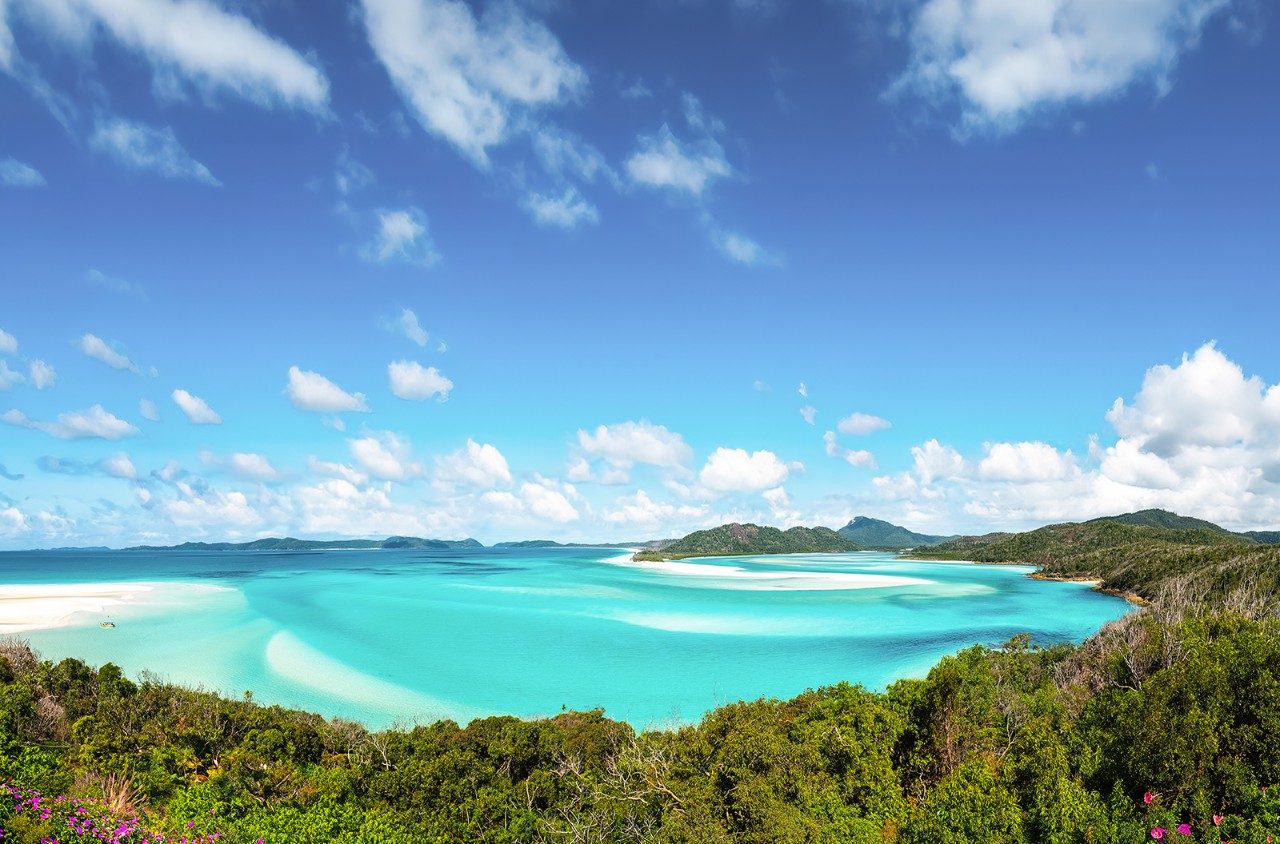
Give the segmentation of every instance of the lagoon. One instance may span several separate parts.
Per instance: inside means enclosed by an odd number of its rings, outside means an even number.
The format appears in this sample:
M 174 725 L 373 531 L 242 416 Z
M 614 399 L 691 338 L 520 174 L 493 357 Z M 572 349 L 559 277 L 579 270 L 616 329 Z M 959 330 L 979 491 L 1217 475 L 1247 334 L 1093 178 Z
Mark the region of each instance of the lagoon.
M 997 645 L 1024 631 L 1040 644 L 1082 640 L 1132 607 L 1085 584 L 1031 580 L 1029 567 L 910 561 L 882 552 L 710 558 L 664 563 L 634 563 L 617 548 L 484 549 L 281 552 L 0 552 L 0 632 L 26 637 L 47 659 L 72 656 L 219 692 L 363 721 L 373 727 L 500 714 L 538 716 L 598 707 L 639 727 L 662 727 L 695 720 L 719 704 L 764 696 L 783 697 L 844 680 L 879 689 L 899 678 L 922 676 L 942 657 L 974 644 Z

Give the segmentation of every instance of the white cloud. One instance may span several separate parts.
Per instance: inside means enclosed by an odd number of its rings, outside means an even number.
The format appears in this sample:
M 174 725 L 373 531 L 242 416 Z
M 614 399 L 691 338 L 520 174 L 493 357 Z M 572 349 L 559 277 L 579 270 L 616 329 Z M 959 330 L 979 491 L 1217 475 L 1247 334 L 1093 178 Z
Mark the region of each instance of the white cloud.
M 1102 100 L 1118 96 L 1138 83 L 1149 83 L 1159 92 L 1167 88 L 1180 55 L 1195 45 L 1206 20 L 1229 5 L 1229 0 L 1144 0 L 1140 2 L 1110 2 L 1095 0 L 927 0 L 914 11 L 910 34 L 912 56 L 909 68 L 895 86 L 897 94 L 910 89 L 934 104 L 958 103 L 962 132 L 975 129 L 1009 131 L 1018 127 L 1028 116 L 1041 109 Z
M 615 467 L 625 469 L 637 463 L 670 468 L 680 467 L 692 457 L 692 450 L 680 435 L 660 425 L 655 425 L 645 420 L 598 426 L 592 434 L 582 429 L 578 431 L 578 445 L 587 455 L 605 460 Z
M 7 390 L 13 386 L 26 380 L 22 373 L 10 369 L 5 361 L 0 360 L 0 390 Z
M 364 20 L 370 44 L 400 94 L 426 131 L 447 141 L 479 167 L 489 166 L 488 149 L 504 142 L 530 112 L 574 97 L 586 88 L 587 75 L 567 57 L 554 35 L 542 24 L 527 17 L 523 9 L 514 3 L 494 4 L 478 21 L 468 5 L 457 0 L 363 0 Z
M 977 469 L 978 477 L 983 479 L 1022 482 L 1055 480 L 1065 478 L 1076 471 L 1075 459 L 1071 452 L 1060 453 L 1057 449 L 1043 442 L 991 443 L 986 444 L 987 455 L 979 462 Z
M 1011 526 L 1085 518 L 1158 507 L 1240 528 L 1280 525 L 1280 385 L 1269 385 L 1257 376 L 1249 377 L 1211 343 L 1173 365 L 1152 366 L 1133 400 L 1117 399 L 1107 416 L 1117 438 L 1109 447 L 1091 440 L 1086 466 L 1070 451 L 1061 451 L 1043 442 L 987 443 L 984 456 L 975 463 L 933 440 L 913 450 L 914 469 L 899 476 L 876 479 L 876 488 L 886 497 L 910 501 L 945 521 L 976 517 Z
M 443 375 L 434 367 L 424 367 L 415 361 L 401 360 L 388 365 L 390 389 L 395 396 L 407 400 L 423 400 L 436 395 L 438 401 L 443 402 L 447 400 L 454 385 L 452 381 Z
M 98 121 L 89 143 L 94 149 L 108 154 L 121 164 L 133 169 L 154 172 L 167 178 L 194 181 L 213 186 L 220 186 L 220 182 L 215 178 L 205 165 L 195 160 L 181 145 L 170 127 L 159 128 L 118 118 Z
M 828 456 L 837 457 L 844 460 L 855 468 L 877 469 L 878 465 L 874 455 L 868 450 L 852 450 L 844 448 L 839 444 L 837 435 L 835 431 L 826 431 L 823 438 L 826 452 Z
M 372 477 L 383 480 L 402 481 L 422 473 L 422 466 L 412 460 L 411 450 L 407 441 L 391 432 L 384 432 L 378 435 L 348 440 L 350 451 L 357 464 Z
M 581 139 L 559 128 L 543 126 L 533 134 L 532 141 L 534 150 L 544 169 L 551 175 L 562 178 L 571 177 L 590 183 L 602 176 L 609 182 L 616 184 L 619 177 L 609 166 L 600 151 Z
M 29 376 L 32 383 L 39 391 L 53 386 L 59 378 L 53 366 L 41 359 L 31 361 L 29 368 Z
M 257 453 L 235 452 L 226 462 L 226 469 L 239 478 L 252 481 L 265 482 L 279 479 L 280 473 L 265 456 Z
M 676 190 L 700 197 L 707 186 L 716 180 L 729 176 L 732 170 L 719 143 L 709 136 L 695 142 L 683 142 L 676 137 L 668 126 L 664 125 L 656 135 L 639 137 L 637 149 L 625 164 L 628 175 L 634 183 L 650 187 Z
M 78 342 L 78 347 L 85 355 L 100 361 L 117 370 L 127 370 L 137 372 L 138 368 L 129 358 L 117 351 L 105 341 L 93 334 L 87 332 Z
M 807 405 L 800 408 L 800 414 L 806 423 L 814 426 L 817 413 L 817 409 L 811 405 Z
M 807 386 L 805 382 L 800 382 L 798 389 L 798 394 L 802 397 L 808 398 L 808 390 Z
M 421 347 L 425 347 L 429 337 L 428 333 L 421 325 L 415 312 L 408 308 L 404 308 L 396 319 L 385 322 L 388 328 L 401 334 L 407 339 Z
M 95 438 L 115 440 L 140 434 L 136 427 L 106 411 L 101 405 L 95 405 L 84 411 L 61 413 L 53 423 L 30 419 L 20 410 L 12 409 L 0 415 L 0 421 L 16 426 L 40 431 L 61 439 Z
M 208 424 L 217 425 L 222 423 L 221 417 L 201 398 L 181 389 L 175 389 L 171 395 L 172 400 L 178 405 L 191 423 L 196 424 Z
M 507 461 L 500 451 L 492 445 L 479 443 L 469 438 L 464 448 L 437 458 L 435 478 L 438 485 L 448 489 L 456 485 L 487 489 L 511 482 L 512 478 Z
M 0 328 L 0 353 L 7 354 L 17 354 L 19 346 L 18 342 L 13 335 Z
M 37 187 L 46 185 L 45 177 L 32 166 L 12 158 L 0 159 L 0 184 L 11 187 Z M 3 27 L 3 20 L 0 18 L 0 27 Z M 0 16 L 2 16 L 2 8 L 0 8 Z M 0 60 L 0 66 L 5 64 Z M 2 33 L 0 33 L 0 40 L 2 40 Z
M 891 423 L 887 420 L 877 416 L 856 412 L 838 421 L 837 429 L 842 433 L 853 435 L 868 435 L 877 431 L 886 429 L 891 427 Z
M 141 399 L 139 402 L 139 412 L 142 417 L 150 421 L 160 421 L 159 409 L 155 402 L 148 399 Z
M 183 77 L 205 95 L 218 91 L 229 92 L 263 106 L 279 105 L 304 108 L 322 113 L 327 109 L 328 83 L 320 70 L 288 46 L 256 28 L 247 18 L 225 11 L 207 0 L 130 0 L 66 0 L 38 2 L 16 0 L 26 6 L 29 20 L 62 40 L 80 46 L 89 53 L 91 36 L 100 31 L 108 34 L 120 44 L 143 55 L 152 65 L 157 77 L 157 87 L 173 89 Z
M 560 490 L 552 488 L 549 484 L 527 482 L 521 485 L 521 499 L 528 512 L 539 518 L 561 524 L 579 520 L 580 513 Z
M 611 524 L 649 526 L 657 525 L 675 517 L 696 518 L 705 514 L 705 508 L 675 505 L 665 502 L 654 501 L 644 490 L 637 490 L 633 495 L 620 497 L 615 501 L 613 506 L 603 512 L 602 517 L 605 522 Z
M 412 206 L 404 209 L 385 209 L 377 212 L 378 227 L 372 238 L 360 252 L 365 260 L 375 263 L 402 263 L 427 268 L 439 262 L 441 258 L 428 231 L 428 223 L 425 213 L 420 209 Z
M 762 450 L 750 453 L 744 450 L 719 447 L 711 454 L 700 473 L 699 478 L 703 486 L 710 490 L 718 492 L 747 491 L 761 490 L 779 485 L 789 477 L 789 469 L 773 452 Z
M 314 474 L 327 477 L 340 478 L 354 485 L 360 486 L 368 482 L 368 475 L 355 469 L 351 466 L 343 463 L 322 461 L 311 455 L 308 459 L 308 469 Z
M 748 266 L 765 265 L 776 265 L 780 261 L 757 242 L 743 234 L 727 231 L 716 230 L 712 232 L 712 242 L 720 252 L 734 262 Z
M 597 223 L 599 219 L 598 209 L 590 203 L 574 188 L 570 186 L 557 195 L 542 194 L 534 192 L 526 193 L 520 204 L 540 226 L 571 230 L 583 223 Z
M 364 394 L 346 392 L 333 382 L 316 372 L 302 370 L 295 365 L 289 368 L 289 379 L 285 393 L 296 408 L 303 410 L 328 413 L 349 412 L 368 412 Z
M 136 479 L 138 474 L 136 468 L 127 454 L 122 453 L 103 459 L 99 465 L 103 472 L 112 477 L 129 480 Z

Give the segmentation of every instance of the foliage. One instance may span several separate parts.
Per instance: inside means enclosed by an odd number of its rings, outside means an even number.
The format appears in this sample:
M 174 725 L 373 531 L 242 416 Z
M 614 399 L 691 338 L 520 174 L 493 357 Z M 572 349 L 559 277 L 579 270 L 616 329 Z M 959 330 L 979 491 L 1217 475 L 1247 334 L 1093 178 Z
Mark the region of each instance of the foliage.
M 924 679 L 899 681 L 882 694 L 841 683 L 784 701 L 761 700 L 723 705 L 694 725 L 639 733 L 599 712 L 567 712 L 550 719 L 483 718 L 464 727 L 448 721 L 374 733 L 357 724 L 177 687 L 148 678 L 132 681 L 110 664 L 96 670 L 76 660 L 42 661 L 20 642 L 0 645 L 0 778 L 22 785 L 0 809 L 5 842 L 77 841 L 65 818 L 92 815 L 94 827 L 123 844 L 156 840 L 275 844 L 455 842 L 651 842 L 663 844 L 824 844 L 828 842 L 1148 842 L 1157 827 L 1172 841 L 1264 841 L 1280 832 L 1280 624 L 1225 614 L 1166 617 L 1152 609 L 1108 626 L 1082 646 L 1036 647 L 1023 635 L 998 648 L 974 647 L 942 660 Z
M 665 559 L 699 556 L 709 556 L 839 552 L 860 550 L 860 546 L 826 527 L 807 528 L 794 527 L 784 531 L 777 528 L 747 524 L 732 523 L 710 529 L 695 532 L 665 545 L 659 550 Z

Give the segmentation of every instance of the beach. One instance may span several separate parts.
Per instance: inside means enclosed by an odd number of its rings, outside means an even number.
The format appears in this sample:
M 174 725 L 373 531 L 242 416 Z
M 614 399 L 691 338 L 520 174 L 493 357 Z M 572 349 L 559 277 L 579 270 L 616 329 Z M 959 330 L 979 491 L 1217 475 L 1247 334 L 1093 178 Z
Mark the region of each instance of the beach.
M 155 590 L 155 583 L 125 583 L 31 584 L 0 585 L 0 633 L 13 634 L 60 627 L 88 620 L 76 617 L 82 614 L 101 616 L 100 621 L 109 621 L 112 610 L 126 605 Z

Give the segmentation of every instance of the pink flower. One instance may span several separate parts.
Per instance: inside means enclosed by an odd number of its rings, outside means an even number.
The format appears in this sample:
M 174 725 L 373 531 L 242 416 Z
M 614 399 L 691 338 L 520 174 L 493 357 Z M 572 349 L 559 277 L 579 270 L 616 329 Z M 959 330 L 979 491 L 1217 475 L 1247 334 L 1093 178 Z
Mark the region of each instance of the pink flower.
M 1165 833 L 1165 829 L 1161 827 L 1156 827 L 1150 830 L 1151 837 L 1156 840 L 1163 840 Z
M 1216 814 L 1212 816 L 1212 819 L 1214 826 L 1220 826 L 1224 816 Z
M 1180 834 L 1186 836 L 1191 835 L 1191 826 L 1187 823 L 1181 823 L 1176 827 L 1176 831 Z
M 1143 800 L 1144 804 L 1150 804 L 1154 801 L 1155 797 L 1152 792 L 1146 791 L 1143 795 Z

